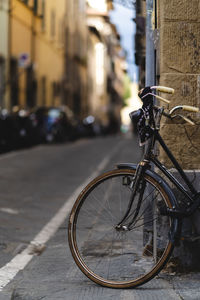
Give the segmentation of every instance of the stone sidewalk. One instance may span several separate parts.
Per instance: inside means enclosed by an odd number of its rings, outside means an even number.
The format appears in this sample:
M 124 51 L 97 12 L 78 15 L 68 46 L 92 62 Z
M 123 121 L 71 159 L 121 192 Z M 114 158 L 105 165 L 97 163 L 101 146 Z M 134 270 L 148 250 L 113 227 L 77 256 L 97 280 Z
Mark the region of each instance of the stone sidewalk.
M 165 300 L 200 300 L 200 273 L 179 274 L 162 272 L 149 282 L 135 289 L 113 289 L 101 287 L 88 279 L 77 267 L 72 258 L 67 245 L 64 242 L 64 234 L 66 234 L 66 227 L 61 227 L 53 239 L 49 243 L 45 252 L 41 256 L 36 256 L 26 269 L 20 272 L 15 280 L 0 293 L 0 300 L 38 300 L 42 299 L 47 300 L 102 300 L 148 300 L 152 299 Z M 50 276 L 46 277 L 44 269 L 48 270 Z
M 171 276 L 169 278 L 169 282 L 172 284 L 175 291 L 180 298 L 178 299 L 191 300 L 199 300 L 200 298 L 200 272 L 198 273 L 194 273 L 182 274 Z
M 70 253 L 67 240 L 67 224 L 65 221 L 48 243 L 45 251 L 39 256 L 34 256 L 31 262 L 27 265 L 25 269 L 21 270 L 17 275 L 0 293 L 0 300 L 96 300 L 135 300 L 139 299 L 144 300 L 148 299 L 169 300 L 173 299 L 196 300 L 200 300 L 200 273 L 177 274 L 173 273 L 169 274 L 162 272 L 154 279 L 142 286 L 135 289 L 111 289 L 102 287 L 92 282 L 84 275 L 80 271 L 75 264 Z M 115 155 L 109 163 L 109 168 L 118 162 L 131 161 L 132 149 L 136 148 L 128 146 L 130 141 L 126 140 L 120 152 Z M 77 180 L 77 172 L 74 172 L 75 179 L 70 177 L 70 189 L 68 192 L 70 196 L 75 187 L 71 184 L 76 184 Z M 60 160 L 59 168 L 59 172 L 55 172 L 55 177 L 59 173 L 64 179 L 64 183 L 66 186 L 66 177 L 60 173 L 62 162 Z M 83 177 L 87 175 L 82 167 L 82 174 L 79 170 L 80 183 Z M 100 153 L 105 146 L 104 139 L 102 143 L 98 143 Z M 77 157 L 74 147 L 70 150 L 73 150 L 73 155 Z M 31 161 L 27 152 L 27 161 Z M 69 164 L 70 160 L 68 158 L 68 168 L 70 172 Z M 9 169 L 6 161 L 5 169 Z M 45 148 L 45 155 L 47 155 L 47 148 Z M 74 163 L 72 160 L 72 166 L 74 171 Z M 30 152 L 31 158 L 33 158 L 33 153 Z M 139 154 L 137 149 L 133 152 Z M 88 162 L 82 158 L 83 163 Z M 87 156 L 92 156 L 88 151 Z M 97 154 L 93 157 L 97 160 Z M 59 182 L 63 182 L 59 176 Z M 28 227 L 24 227 L 26 233 Z M 35 221 L 33 228 L 37 225 Z M 85 153 L 81 147 L 82 153 Z M 56 148 L 56 157 L 58 150 Z M 3 163 L 1 163 L 1 168 L 3 167 Z M 59 187 L 58 191 L 63 189 Z M 66 151 L 66 148 L 61 151 Z M 91 168 L 94 168 L 94 163 Z M 33 215 L 31 207 L 31 214 Z M 84 147 L 82 144 L 79 146 Z M 35 155 L 38 154 L 37 150 Z M 66 155 L 69 155 L 67 151 Z

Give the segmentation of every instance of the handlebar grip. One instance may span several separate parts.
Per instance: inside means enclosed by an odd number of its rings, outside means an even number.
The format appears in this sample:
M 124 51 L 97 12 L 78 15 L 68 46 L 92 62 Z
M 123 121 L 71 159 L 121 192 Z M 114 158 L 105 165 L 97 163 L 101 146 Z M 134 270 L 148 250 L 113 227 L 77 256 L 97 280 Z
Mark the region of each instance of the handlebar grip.
M 186 105 L 183 105 L 182 108 L 183 110 L 193 112 L 199 112 L 199 108 L 197 107 L 190 106 Z
M 164 98 L 157 95 L 155 95 L 156 98 L 168 104 L 170 103 L 170 101 L 166 99 L 164 99 Z
M 155 89 L 160 92 L 171 94 L 175 94 L 174 93 L 175 90 L 172 88 L 167 87 L 163 86 L 152 86 L 151 89 Z

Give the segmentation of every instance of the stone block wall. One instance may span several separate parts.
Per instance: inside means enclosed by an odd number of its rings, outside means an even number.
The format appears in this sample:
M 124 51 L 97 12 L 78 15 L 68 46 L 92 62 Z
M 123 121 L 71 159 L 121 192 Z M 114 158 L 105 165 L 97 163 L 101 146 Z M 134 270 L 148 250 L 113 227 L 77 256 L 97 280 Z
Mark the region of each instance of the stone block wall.
M 175 88 L 175 94 L 167 97 L 171 102 L 170 107 L 182 104 L 196 106 L 200 107 L 200 1 L 196 0 L 159 0 L 158 11 L 160 39 L 160 52 L 159 59 L 160 71 L 159 69 L 160 77 L 159 84 Z M 196 121 L 196 126 L 187 125 L 181 126 L 182 121 L 178 120 L 172 122 L 164 121 L 161 132 L 164 137 L 167 141 L 170 148 L 173 148 L 173 153 L 180 159 L 184 169 L 200 169 L 200 150 L 200 113 L 186 113 L 186 115 L 191 117 Z M 167 161 L 164 154 L 161 150 L 161 157 L 163 161 Z
M 159 80 L 158 84 L 171 87 L 175 89 L 175 94 L 167 96 L 162 94 L 171 101 L 169 108 L 182 104 L 196 106 L 200 108 L 200 0 L 157 0 L 158 6 L 158 21 L 159 43 L 159 55 L 158 59 L 159 67 Z M 194 182 L 195 187 L 200 191 L 200 113 L 190 113 L 182 112 L 185 115 L 193 118 L 196 124 L 195 126 L 184 124 L 181 120 L 169 121 L 164 118 L 161 130 L 161 134 L 170 149 L 186 172 L 190 180 Z M 174 255 L 178 260 L 180 269 L 183 266 L 193 271 L 200 268 L 199 252 L 200 250 L 200 214 L 198 211 L 194 216 L 183 220 L 182 236 L 180 245 L 174 250 Z M 163 150 L 160 148 L 160 158 L 169 169 L 172 164 L 167 158 Z M 179 202 L 184 197 L 175 188 L 174 190 Z M 172 173 L 177 174 L 172 168 Z

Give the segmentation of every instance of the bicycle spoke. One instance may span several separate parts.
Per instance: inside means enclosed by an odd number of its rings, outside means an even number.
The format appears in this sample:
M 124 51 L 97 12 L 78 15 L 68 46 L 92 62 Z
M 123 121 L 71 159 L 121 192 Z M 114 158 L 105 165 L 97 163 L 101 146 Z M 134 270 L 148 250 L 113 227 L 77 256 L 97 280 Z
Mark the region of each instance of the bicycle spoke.
M 135 216 L 137 208 L 139 210 L 133 225 L 128 231 L 124 231 L 123 228 L 119 230 L 116 226 L 123 217 L 127 209 L 132 192 L 129 182 L 134 181 L 134 172 L 120 170 L 107 177 L 103 177 L 83 195 L 78 204 L 74 219 L 75 224 L 72 223 L 72 230 L 76 232 L 69 236 L 74 246 L 72 250 L 77 258 L 77 263 L 80 267 L 82 271 L 86 270 L 84 274 L 90 273 L 90 277 L 96 281 L 96 275 L 103 284 L 107 281 L 117 285 L 122 283 L 127 284 L 131 279 L 133 283 L 153 270 L 160 259 L 164 259 L 163 253 L 165 253 L 169 243 L 168 235 L 159 235 L 158 228 L 161 217 L 157 208 L 157 203 L 162 201 L 166 205 L 161 192 L 150 181 L 146 183 L 146 187 L 142 201 L 139 198 L 139 192 L 134 200 L 130 215 L 126 221 L 131 222 L 131 218 Z M 78 264 L 81 258 L 81 265 Z M 138 201 L 142 202 L 138 206 Z M 152 206 L 154 202 L 154 210 Z

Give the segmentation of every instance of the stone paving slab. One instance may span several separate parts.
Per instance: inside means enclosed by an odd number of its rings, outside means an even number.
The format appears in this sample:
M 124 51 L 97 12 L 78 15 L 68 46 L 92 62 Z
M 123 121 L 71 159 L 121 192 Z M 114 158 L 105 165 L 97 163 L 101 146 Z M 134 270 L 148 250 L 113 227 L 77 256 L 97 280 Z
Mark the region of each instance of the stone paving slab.
M 192 273 L 185 275 L 171 275 L 161 274 L 149 282 L 142 286 L 135 289 L 112 289 L 102 287 L 94 283 L 81 273 L 72 259 L 67 245 L 66 236 L 66 227 L 62 226 L 59 230 L 54 238 L 50 242 L 46 250 L 41 256 L 36 256 L 26 269 L 20 272 L 16 280 L 9 285 L 0 296 L 0 300 L 37 300 L 41 299 L 46 300 L 100 300 L 149 300 L 153 299 L 176 300 L 200 300 L 200 273 Z
M 173 285 L 174 289 L 177 293 L 178 294 L 180 295 L 181 299 L 192 300 L 199 300 L 200 298 L 200 273 L 190 273 L 188 274 L 181 274 L 174 276 L 174 277 L 171 281 Z
M 0 294 L 0 300 L 89 300 L 147 300 L 151 299 L 166 300 L 177 299 L 188 300 L 200 300 L 200 273 L 194 273 L 178 275 L 172 275 L 161 274 L 146 284 L 136 289 L 115 289 L 105 288 L 95 284 L 82 274 L 75 264 L 70 254 L 67 242 L 67 222 L 68 218 L 66 218 L 66 223 L 61 226 L 54 236 L 49 242 L 44 252 L 40 256 L 35 256 L 25 269 L 20 271 L 13 281 L 8 284 Z M 111 167 L 116 161 L 123 162 L 125 156 L 128 161 L 131 156 L 132 148 L 125 145 L 120 153 L 109 162 Z

